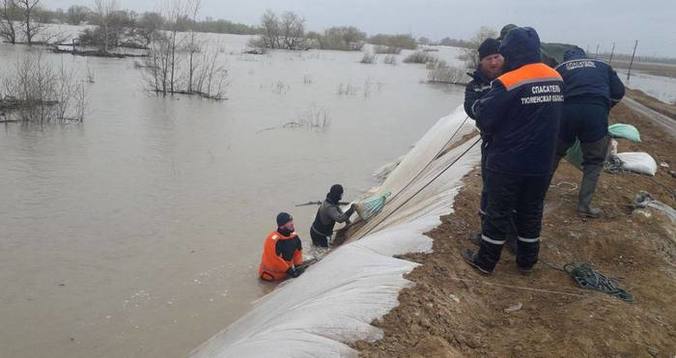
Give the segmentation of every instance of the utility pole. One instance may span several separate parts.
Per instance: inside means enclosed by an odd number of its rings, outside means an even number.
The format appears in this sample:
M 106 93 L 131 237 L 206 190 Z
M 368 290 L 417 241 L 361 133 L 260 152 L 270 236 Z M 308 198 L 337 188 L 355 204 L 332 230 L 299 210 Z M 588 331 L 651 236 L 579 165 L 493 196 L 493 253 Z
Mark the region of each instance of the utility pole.
M 610 56 L 609 60 L 609 64 L 612 64 L 612 60 L 614 55 L 615 46 L 615 42 L 613 42 Z
M 637 46 L 638 44 L 638 40 L 636 40 L 631 59 L 628 70 L 627 75 L 627 81 L 631 80 L 630 79 L 630 76 L 631 70 L 633 63 L 636 51 Z

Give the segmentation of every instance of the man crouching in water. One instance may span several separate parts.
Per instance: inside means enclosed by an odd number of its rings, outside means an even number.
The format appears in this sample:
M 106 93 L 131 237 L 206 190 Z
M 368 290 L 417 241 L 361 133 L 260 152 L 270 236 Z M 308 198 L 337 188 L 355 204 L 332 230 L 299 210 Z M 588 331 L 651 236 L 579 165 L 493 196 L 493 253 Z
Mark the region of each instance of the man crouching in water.
M 259 268 L 259 276 L 262 280 L 269 281 L 274 281 L 283 280 L 289 277 L 295 278 L 301 275 L 304 271 L 303 265 L 302 246 L 301 241 L 295 231 L 292 215 L 283 212 L 277 215 L 276 221 L 278 226 L 276 231 L 271 232 L 265 240 L 262 258 Z
M 327 248 L 333 234 L 334 227 L 337 222 L 349 224 L 349 219 L 355 210 L 354 203 L 345 213 L 339 207 L 343 192 L 343 188 L 340 184 L 336 184 L 331 187 L 324 201 L 318 210 L 310 231 L 313 244 L 315 246 Z

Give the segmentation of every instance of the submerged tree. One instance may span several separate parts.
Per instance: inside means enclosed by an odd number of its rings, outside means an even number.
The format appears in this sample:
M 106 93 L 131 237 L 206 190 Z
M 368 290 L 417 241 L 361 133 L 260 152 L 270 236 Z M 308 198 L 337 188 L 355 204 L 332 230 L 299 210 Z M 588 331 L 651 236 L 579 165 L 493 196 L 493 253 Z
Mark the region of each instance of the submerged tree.
M 223 65 L 220 53 L 199 40 L 191 26 L 195 25 L 200 6 L 199 0 L 186 1 L 175 1 L 165 15 L 167 32 L 157 32 L 153 37 L 147 57 L 143 65 L 145 80 L 149 89 L 158 94 L 184 94 L 197 95 L 212 99 L 223 99 L 225 95 L 226 80 L 228 73 Z M 178 31 L 187 28 L 187 34 Z
M 36 21 L 35 20 L 35 16 L 39 9 L 40 0 L 13 0 L 20 12 L 22 21 L 22 29 L 28 45 L 32 45 L 35 36 L 44 30 L 44 25 Z
M 259 39 L 253 41 L 252 46 L 275 49 L 283 49 L 296 50 L 307 49 L 308 46 L 306 42 L 305 31 L 305 20 L 298 15 L 292 12 L 284 12 L 280 18 L 272 10 L 267 10 L 261 18 L 260 30 L 261 34 Z
M 56 69 L 43 59 L 40 51 L 29 53 L 18 60 L 13 67 L 11 73 L 1 82 L 6 97 L 0 101 L 6 106 L 17 111 L 21 120 L 38 122 L 42 123 L 54 121 L 83 121 L 86 108 L 86 93 L 84 82 L 73 68 L 68 68 L 62 63 L 60 67 Z
M 11 44 L 15 44 L 17 41 L 17 30 L 14 22 L 21 20 L 21 14 L 20 10 L 16 4 L 14 0 L 2 0 L 0 3 L 0 37 Z

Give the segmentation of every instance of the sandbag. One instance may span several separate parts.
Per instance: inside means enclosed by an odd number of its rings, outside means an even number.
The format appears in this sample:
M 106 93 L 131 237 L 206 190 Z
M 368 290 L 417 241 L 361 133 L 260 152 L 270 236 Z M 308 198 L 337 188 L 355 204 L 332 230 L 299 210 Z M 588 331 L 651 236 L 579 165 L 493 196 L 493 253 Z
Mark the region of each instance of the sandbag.
M 643 152 L 626 152 L 622 153 L 618 153 L 617 156 L 622 162 L 622 169 L 638 173 L 654 176 L 657 170 L 657 164 L 655 160 L 647 153 Z
M 583 156 L 581 148 L 581 144 L 579 140 L 576 140 L 575 142 L 568 150 L 565 157 L 567 161 L 578 169 L 580 169 L 583 161 Z
M 631 141 L 636 143 L 641 141 L 639 132 L 635 126 L 628 124 L 617 123 L 609 126 L 608 129 L 609 135 L 613 138 L 623 138 Z
M 635 126 L 628 124 L 619 123 L 608 126 L 608 130 L 609 136 L 613 138 L 621 138 L 629 140 L 633 142 L 639 142 L 641 141 L 639 132 Z M 574 144 L 569 148 L 566 154 L 566 160 L 578 169 L 581 169 L 583 158 L 580 141 L 576 140 Z M 611 151 L 611 155 L 616 153 Z
M 369 220 L 373 216 L 379 213 L 383 208 L 387 199 L 391 194 L 391 192 L 385 192 L 384 194 L 372 196 L 357 203 L 355 203 L 355 210 L 361 219 L 365 220 Z

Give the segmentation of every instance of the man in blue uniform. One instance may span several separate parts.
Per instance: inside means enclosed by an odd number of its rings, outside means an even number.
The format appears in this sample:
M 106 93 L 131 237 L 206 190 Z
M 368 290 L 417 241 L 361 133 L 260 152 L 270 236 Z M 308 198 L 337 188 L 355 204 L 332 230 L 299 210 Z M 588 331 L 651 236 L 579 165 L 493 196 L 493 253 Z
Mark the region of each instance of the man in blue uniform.
M 508 233 L 513 224 L 518 236 L 516 261 L 519 269 L 524 272 L 529 272 L 537 262 L 544 200 L 549 184 L 563 103 L 563 82 L 559 74 L 541 61 L 539 36 L 533 28 L 514 28 L 507 33 L 499 49 L 505 60 L 504 73 L 493 82 L 491 91 L 471 107 L 482 133 L 491 136 L 491 142 L 486 151 L 486 186 L 488 190 L 487 213 L 482 225 L 482 239 L 478 253 L 467 250 L 462 255 L 470 265 L 485 274 L 492 273 L 498 261 Z
M 602 61 L 588 58 L 582 48 L 576 47 L 565 52 L 564 62 L 555 68 L 562 76 L 565 86 L 564 94 L 565 100 L 556 157 L 553 172 L 555 172 L 561 158 L 566 155 L 567 150 L 579 139 L 583 157 L 583 176 L 578 198 L 577 211 L 580 216 L 595 218 L 601 217 L 601 210 L 590 205 L 608 150 L 608 116 L 610 108 L 620 101 L 624 95 L 625 89 L 623 84 L 611 66 Z

